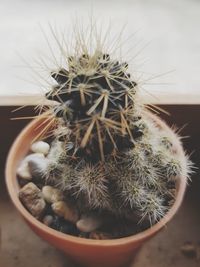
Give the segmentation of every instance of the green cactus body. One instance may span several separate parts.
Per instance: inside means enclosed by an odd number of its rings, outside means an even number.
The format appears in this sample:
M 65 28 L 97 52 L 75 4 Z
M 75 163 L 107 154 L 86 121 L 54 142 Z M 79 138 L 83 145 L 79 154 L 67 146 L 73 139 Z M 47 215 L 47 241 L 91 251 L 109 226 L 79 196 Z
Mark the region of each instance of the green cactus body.
M 48 156 L 49 162 L 49 171 L 47 175 L 47 183 L 49 181 L 62 190 L 68 196 L 76 202 L 79 209 L 85 211 L 106 212 L 114 216 L 130 218 L 136 216 L 140 222 L 147 221 L 152 225 L 162 218 L 169 208 L 174 197 L 170 192 L 171 188 L 176 188 L 176 180 L 187 173 L 188 165 L 186 160 L 179 157 L 173 150 L 173 141 L 168 133 L 163 131 L 149 116 L 145 106 L 141 104 L 138 98 L 139 85 L 132 78 L 128 70 L 128 64 L 111 58 L 109 54 L 97 50 L 92 54 L 84 47 L 80 53 L 66 58 L 68 65 L 67 69 L 62 68 L 52 71 L 51 75 L 57 84 L 46 94 L 46 99 L 56 101 L 58 105 L 50 106 L 50 113 L 58 120 L 53 137 L 54 143 Z

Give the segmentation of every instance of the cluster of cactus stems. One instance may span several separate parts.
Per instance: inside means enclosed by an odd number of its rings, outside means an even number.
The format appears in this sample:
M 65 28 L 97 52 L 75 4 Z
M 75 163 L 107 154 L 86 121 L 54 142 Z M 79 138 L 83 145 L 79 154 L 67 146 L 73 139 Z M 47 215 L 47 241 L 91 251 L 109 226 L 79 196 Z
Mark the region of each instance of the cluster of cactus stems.
M 173 142 L 174 135 L 164 131 L 152 118 L 145 107 L 138 99 L 139 85 L 132 78 L 128 70 L 128 64 L 115 59 L 108 54 L 98 49 L 91 53 L 84 45 L 81 50 L 73 55 L 65 57 L 69 67 L 52 70 L 51 77 L 56 81 L 56 85 L 46 94 L 46 98 L 57 102 L 57 104 L 49 107 L 49 112 L 56 118 L 57 123 L 53 133 L 51 150 L 48 156 L 50 164 L 46 175 L 47 182 L 54 185 L 65 193 L 66 198 L 74 201 L 79 209 L 85 212 L 92 211 L 100 213 L 106 213 L 116 216 L 132 219 L 138 222 L 147 221 L 152 225 L 163 217 L 173 203 L 176 193 L 176 182 L 183 175 L 187 175 L 188 162 L 186 157 L 177 154 Z

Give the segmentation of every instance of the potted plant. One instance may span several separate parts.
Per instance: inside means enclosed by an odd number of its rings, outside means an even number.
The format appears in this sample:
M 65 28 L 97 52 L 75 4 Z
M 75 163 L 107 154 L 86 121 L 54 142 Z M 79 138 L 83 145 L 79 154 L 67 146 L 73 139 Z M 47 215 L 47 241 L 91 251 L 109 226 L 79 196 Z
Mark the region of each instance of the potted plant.
M 85 266 L 107 266 L 111 267 L 124 266 L 129 263 L 137 249 L 147 240 L 159 231 L 175 214 L 182 201 L 191 164 L 184 152 L 180 139 L 162 120 L 148 110 L 147 106 L 143 105 L 138 97 L 140 86 L 128 71 L 128 64 L 113 57 L 98 44 L 92 51 L 81 38 L 77 38 L 75 53 L 65 57 L 68 67 L 61 67 L 52 71 L 51 76 L 56 83 L 46 95 L 46 99 L 54 101 L 54 105 L 46 106 L 46 111 L 33 120 L 18 136 L 11 149 L 7 160 L 6 171 L 6 180 L 9 193 L 13 203 L 33 230 L 45 240 L 62 250 L 75 261 Z

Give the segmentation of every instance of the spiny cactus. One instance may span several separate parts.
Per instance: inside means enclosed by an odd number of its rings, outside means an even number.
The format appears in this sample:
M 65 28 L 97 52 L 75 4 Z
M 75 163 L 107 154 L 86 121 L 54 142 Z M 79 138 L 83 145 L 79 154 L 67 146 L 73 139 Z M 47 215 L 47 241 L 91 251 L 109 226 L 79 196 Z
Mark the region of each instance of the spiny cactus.
M 176 182 L 183 176 L 187 176 L 189 171 L 189 162 L 185 156 L 177 152 L 174 140 L 178 138 L 175 134 L 159 125 L 149 113 L 146 108 L 138 99 L 139 86 L 129 73 L 127 63 L 114 58 L 98 46 L 92 53 L 86 43 L 80 46 L 77 40 L 77 52 L 65 58 L 68 63 L 68 68 L 61 67 L 51 72 L 51 76 L 58 83 L 46 94 L 46 98 L 57 102 L 57 104 L 49 107 L 50 114 L 57 118 L 57 124 L 54 130 L 52 147 L 48 156 L 49 166 L 46 176 L 46 182 L 53 184 L 64 192 L 70 199 L 74 201 L 79 209 L 85 212 L 92 211 L 102 213 L 107 212 L 112 215 L 132 219 L 137 218 L 138 222 L 148 221 L 151 225 L 160 220 L 171 206 L 176 195 L 170 191 L 176 189 Z
M 72 133 L 70 138 L 74 141 L 74 155 L 80 155 L 82 158 L 85 154 L 85 159 L 89 158 L 93 161 L 104 160 L 105 155 L 110 154 L 118 149 L 120 150 L 128 148 L 134 144 L 134 140 L 143 134 L 143 130 L 139 124 L 137 127 L 136 122 L 141 118 L 137 115 L 139 107 L 136 96 L 137 83 L 130 78 L 130 74 L 127 71 L 129 65 L 125 62 L 120 63 L 118 60 L 112 60 L 108 54 L 105 54 L 97 50 L 93 55 L 85 54 L 75 55 L 68 58 L 68 70 L 62 69 L 52 72 L 52 77 L 56 80 L 57 84 L 46 96 L 49 100 L 55 100 L 61 103 L 54 108 L 55 116 L 62 118 L 63 122 L 68 126 Z M 98 149 L 99 153 L 95 153 Z

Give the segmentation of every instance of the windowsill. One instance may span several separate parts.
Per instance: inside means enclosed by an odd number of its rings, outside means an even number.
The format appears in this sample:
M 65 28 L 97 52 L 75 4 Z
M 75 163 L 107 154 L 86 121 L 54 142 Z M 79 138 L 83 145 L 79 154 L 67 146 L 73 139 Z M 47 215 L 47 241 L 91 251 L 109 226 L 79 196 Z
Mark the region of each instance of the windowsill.
M 191 92 L 187 94 L 179 94 L 173 93 L 167 94 L 156 94 L 156 97 L 151 96 L 147 96 L 147 95 L 143 96 L 143 99 L 145 103 L 151 103 L 159 105 L 168 104 L 173 105 L 171 104 L 184 105 L 200 105 L 200 91 L 192 94 Z M 34 94 L 36 95 L 21 95 L 23 96 L 15 95 L 4 95 L 0 96 L 0 106 L 20 106 L 27 105 L 25 106 L 33 105 L 46 104 L 50 102 L 44 99 L 44 97 L 38 94 Z

